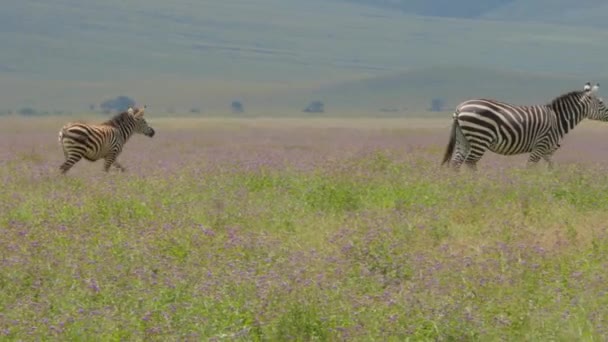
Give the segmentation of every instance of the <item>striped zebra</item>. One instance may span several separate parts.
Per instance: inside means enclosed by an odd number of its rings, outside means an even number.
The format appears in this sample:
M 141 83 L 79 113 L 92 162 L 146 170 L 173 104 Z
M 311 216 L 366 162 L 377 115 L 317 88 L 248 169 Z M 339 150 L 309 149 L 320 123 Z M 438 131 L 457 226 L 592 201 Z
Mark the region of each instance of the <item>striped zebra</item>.
M 92 162 L 104 158 L 104 171 L 108 172 L 111 166 L 113 166 L 122 171 L 126 170 L 121 164 L 116 161 L 124 146 L 133 133 L 138 133 L 143 134 L 149 137 L 153 137 L 155 133 L 154 129 L 148 125 L 144 117 L 145 105 L 143 109 L 135 108 L 130 108 L 126 111 L 116 115 L 111 119 L 100 124 L 92 124 L 73 122 L 66 124 L 59 133 L 59 142 L 63 149 L 65 157 L 65 161 L 60 167 L 61 173 L 64 174 L 76 163 L 82 158 Z
M 450 164 L 457 170 L 463 162 L 472 169 L 476 170 L 476 164 L 487 150 L 503 155 L 512 155 L 530 153 L 527 165 L 530 166 L 537 163 L 541 158 L 547 162 L 549 169 L 553 168 L 552 154 L 560 147 L 560 140 L 581 121 L 586 118 L 602 121 L 608 121 L 608 110 L 601 99 L 596 95 L 600 84 L 593 86 L 588 81 L 582 90 L 572 91 L 555 98 L 546 105 L 521 106 L 488 99 L 476 99 L 465 101 L 458 106 L 453 115 L 453 121 L 449 142 L 446 149 L 442 164 Z

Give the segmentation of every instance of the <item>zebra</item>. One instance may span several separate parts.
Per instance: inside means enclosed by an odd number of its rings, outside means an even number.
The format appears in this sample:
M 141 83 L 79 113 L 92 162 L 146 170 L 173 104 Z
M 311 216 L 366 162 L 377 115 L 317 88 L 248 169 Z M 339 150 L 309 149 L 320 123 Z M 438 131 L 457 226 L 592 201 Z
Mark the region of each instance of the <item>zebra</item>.
M 487 150 L 503 155 L 530 154 L 527 164 L 528 168 L 535 164 L 542 158 L 547 162 L 549 170 L 554 167 L 552 156 L 556 150 L 560 148 L 560 142 L 566 134 L 585 118 L 601 121 L 608 121 L 608 111 L 602 99 L 596 96 L 600 83 L 593 86 L 588 81 L 581 90 L 572 91 L 561 95 L 543 105 L 523 106 L 487 99 L 474 99 L 465 101 L 458 105 L 454 113 L 449 141 L 441 164 L 451 163 L 454 169 L 459 169 L 463 161 L 470 169 L 477 170 L 476 164 Z
M 133 133 L 139 133 L 152 138 L 155 134 L 155 130 L 149 126 L 144 117 L 145 105 L 142 109 L 129 107 L 127 111 L 118 114 L 106 121 L 100 124 L 90 124 L 79 122 L 70 122 L 63 126 L 59 133 L 59 142 L 63 149 L 65 157 L 65 161 L 60 167 L 61 174 L 64 174 L 76 163 L 82 158 L 92 162 L 104 158 L 104 171 L 107 173 L 112 165 L 120 171 L 127 171 L 116 159 L 121 152 L 125 144 Z

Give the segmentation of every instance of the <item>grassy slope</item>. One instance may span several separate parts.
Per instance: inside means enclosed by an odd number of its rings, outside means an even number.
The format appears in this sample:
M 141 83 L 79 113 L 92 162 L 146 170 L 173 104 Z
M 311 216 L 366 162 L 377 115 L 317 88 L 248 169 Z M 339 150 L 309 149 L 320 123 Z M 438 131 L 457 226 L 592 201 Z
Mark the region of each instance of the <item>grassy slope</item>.
M 195 106 L 212 112 L 225 108 L 231 99 L 240 98 L 258 108 L 280 106 L 299 109 L 308 98 L 307 93 L 297 96 L 301 89 L 410 70 L 441 64 L 452 64 L 573 75 L 596 75 L 604 66 L 606 32 L 546 25 L 503 23 L 410 16 L 392 11 L 339 2 L 264 0 L 253 4 L 247 0 L 191 2 L 183 0 L 169 3 L 143 1 L 83 3 L 75 0 L 57 0 L 50 2 L 24 0 L 5 5 L 0 16 L 0 45 L 4 47 L 0 59 L 0 100 L 4 109 L 24 106 L 81 109 L 109 97 L 125 93 L 153 106 L 159 111 L 172 107 L 181 112 Z M 417 102 L 419 94 L 402 93 L 402 98 Z M 367 93 L 359 93 L 355 96 L 363 101 Z M 490 82 L 505 83 L 498 79 Z M 461 88 L 469 85 L 458 83 Z

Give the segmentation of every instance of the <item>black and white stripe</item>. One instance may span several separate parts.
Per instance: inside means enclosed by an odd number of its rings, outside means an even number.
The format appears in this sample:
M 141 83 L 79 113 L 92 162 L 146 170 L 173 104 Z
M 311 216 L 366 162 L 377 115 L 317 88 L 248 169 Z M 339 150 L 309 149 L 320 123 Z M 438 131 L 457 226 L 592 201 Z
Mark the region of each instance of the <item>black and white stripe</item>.
M 536 164 L 541 158 L 548 162 L 550 168 L 553 167 L 552 155 L 560 146 L 561 139 L 581 121 L 586 118 L 608 122 L 608 110 L 601 99 L 596 94 L 600 84 L 593 86 L 588 82 L 582 90 L 569 92 L 554 99 L 549 103 L 544 105 L 524 106 L 514 105 L 494 100 L 482 99 L 469 100 L 460 104 L 453 115 L 453 121 L 450 138 L 442 164 L 448 163 L 457 169 L 463 162 L 473 169 L 487 150 L 503 155 L 511 155 L 530 153 L 527 165 Z
M 65 173 L 76 163 L 83 158 L 92 162 L 104 158 L 104 171 L 108 172 L 112 165 L 118 169 L 123 171 L 126 169 L 115 160 L 121 152 L 125 144 L 133 133 L 139 133 L 151 137 L 155 134 L 154 129 L 149 126 L 144 118 L 144 109 L 137 109 L 130 108 L 125 112 L 118 114 L 111 119 L 100 124 L 95 124 L 79 123 L 75 122 L 66 124 L 59 133 L 59 141 L 63 149 L 66 161 L 60 166 L 61 173 Z

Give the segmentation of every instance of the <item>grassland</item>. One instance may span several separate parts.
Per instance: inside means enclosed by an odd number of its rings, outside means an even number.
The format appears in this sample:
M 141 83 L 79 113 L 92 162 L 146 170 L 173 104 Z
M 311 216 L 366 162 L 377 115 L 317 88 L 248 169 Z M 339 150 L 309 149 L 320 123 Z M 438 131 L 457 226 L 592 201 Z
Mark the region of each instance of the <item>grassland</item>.
M 56 170 L 63 157 L 55 137 L 63 119 L 28 120 L 13 118 L 0 120 L 0 209 L 0 337 L 6 340 L 340 340 L 607 340 L 608 301 L 605 270 L 608 265 L 608 173 L 606 127 L 585 123 L 569 136 L 556 156 L 557 170 L 521 170 L 526 158 L 488 155 L 479 165 L 481 172 L 453 174 L 437 167 L 448 135 L 449 120 L 298 119 L 216 120 L 151 118 L 157 134 L 153 139 L 137 136 L 130 141 L 121 158 L 129 172 L 102 174 L 100 164 L 80 162 L 63 178 Z

